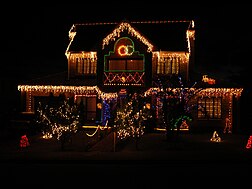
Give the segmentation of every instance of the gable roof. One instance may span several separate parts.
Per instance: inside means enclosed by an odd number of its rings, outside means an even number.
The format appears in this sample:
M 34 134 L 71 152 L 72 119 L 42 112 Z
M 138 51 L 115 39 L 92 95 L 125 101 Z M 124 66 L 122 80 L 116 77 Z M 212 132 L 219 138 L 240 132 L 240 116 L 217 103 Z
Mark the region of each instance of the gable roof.
M 155 51 L 188 51 L 188 43 L 186 33 L 190 26 L 192 21 L 130 21 L 123 21 L 120 23 L 115 22 L 99 23 L 90 23 L 74 24 L 69 32 L 70 42 L 68 47 L 66 51 L 76 52 L 83 51 L 97 51 L 99 47 L 96 45 L 103 42 L 104 44 L 104 39 L 110 35 L 116 35 L 116 30 L 124 23 L 126 23 L 126 27 L 123 29 L 127 29 L 129 33 L 132 32 L 131 35 L 137 37 L 141 36 L 140 40 L 147 45 L 149 44 L 152 45 Z
M 103 40 L 102 48 L 104 48 L 104 46 L 109 44 L 110 41 L 115 41 L 117 37 L 118 38 L 120 37 L 121 33 L 122 32 L 126 30 L 128 31 L 128 32 L 131 36 L 135 37 L 148 47 L 147 51 L 150 52 L 153 50 L 153 46 L 150 41 L 139 32 L 132 27 L 128 22 L 121 22 L 110 34 L 106 36 Z

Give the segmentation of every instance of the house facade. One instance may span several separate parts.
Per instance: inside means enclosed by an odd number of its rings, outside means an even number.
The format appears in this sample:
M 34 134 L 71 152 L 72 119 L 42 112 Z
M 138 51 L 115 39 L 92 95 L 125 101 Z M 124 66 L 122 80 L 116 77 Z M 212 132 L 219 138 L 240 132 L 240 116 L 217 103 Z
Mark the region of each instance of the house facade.
M 155 127 L 162 127 L 162 110 L 163 103 L 157 94 L 163 90 L 178 94 L 177 97 L 185 90 L 192 94 L 188 100 L 188 106 L 195 106 L 191 111 L 193 117 L 192 122 L 188 123 L 186 129 L 193 131 L 204 129 L 209 130 L 219 130 L 230 133 L 238 131 L 240 126 L 239 103 L 243 88 L 219 82 L 217 78 L 212 78 L 205 74 L 199 75 L 195 74 L 194 70 L 195 56 L 195 29 L 193 20 L 177 21 L 131 21 L 126 20 L 119 22 L 93 23 L 87 23 L 73 24 L 69 31 L 69 43 L 65 51 L 67 68 L 66 72 L 59 73 L 30 81 L 17 85 L 20 92 L 23 111 L 28 112 L 35 112 L 38 101 L 45 101 L 51 96 L 58 97 L 63 94 L 68 98 L 73 98 L 74 102 L 79 105 L 84 105 L 83 113 L 85 124 L 105 124 L 109 116 L 109 110 L 114 104 L 124 100 L 125 95 L 133 92 L 143 94 L 150 97 L 150 104 L 154 111 L 154 115 L 157 122 Z M 172 77 L 179 77 L 180 85 L 167 84 Z M 161 77 L 164 83 L 159 83 Z M 167 85 L 164 87 L 160 85 Z

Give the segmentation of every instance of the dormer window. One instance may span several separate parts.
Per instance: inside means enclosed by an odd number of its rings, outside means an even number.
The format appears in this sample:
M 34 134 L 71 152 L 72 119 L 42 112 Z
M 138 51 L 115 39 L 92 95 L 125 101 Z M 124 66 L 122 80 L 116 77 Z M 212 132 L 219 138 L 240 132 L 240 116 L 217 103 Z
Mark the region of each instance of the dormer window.
M 145 56 L 144 54 L 140 54 L 140 52 L 135 50 L 135 45 L 133 41 L 133 40 L 128 37 L 121 37 L 115 42 L 113 50 L 108 53 L 109 54 L 104 55 L 104 79 L 103 81 L 104 85 L 129 85 L 142 86 L 144 85 L 145 63 Z
M 104 71 L 107 72 L 143 72 L 144 70 L 144 55 L 138 53 L 140 52 L 136 51 L 135 52 L 134 44 L 132 40 L 130 38 L 126 37 L 121 37 L 123 38 L 118 39 L 114 46 L 114 51 L 110 51 L 108 55 L 105 55 L 104 62 L 105 66 L 104 67 Z

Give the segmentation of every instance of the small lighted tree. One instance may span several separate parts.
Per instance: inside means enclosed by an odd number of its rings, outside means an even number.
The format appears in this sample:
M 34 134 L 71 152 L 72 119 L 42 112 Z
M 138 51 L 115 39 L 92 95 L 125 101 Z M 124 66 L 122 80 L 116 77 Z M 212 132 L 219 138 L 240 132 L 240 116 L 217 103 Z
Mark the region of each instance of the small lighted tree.
M 76 104 L 71 103 L 70 99 L 63 98 L 57 103 L 52 104 L 48 105 L 48 104 L 45 105 L 40 102 L 39 103 L 36 113 L 37 114 L 36 119 L 37 124 L 40 125 L 41 131 L 43 135 L 44 138 L 55 138 L 61 142 L 61 146 L 62 150 L 63 150 L 66 143 L 67 142 L 71 141 L 72 137 L 73 134 L 77 132 L 79 123 L 79 112 Z
M 134 95 L 129 94 L 129 97 L 126 103 L 121 107 L 117 110 L 117 113 L 114 122 L 114 126 L 116 129 L 117 134 L 117 138 L 120 140 L 130 137 L 134 138 L 136 142 L 136 147 L 138 150 L 138 144 L 141 137 L 144 133 L 145 124 L 145 120 L 152 117 L 150 109 L 146 106 L 145 99 L 144 97 L 136 93 L 132 94 Z

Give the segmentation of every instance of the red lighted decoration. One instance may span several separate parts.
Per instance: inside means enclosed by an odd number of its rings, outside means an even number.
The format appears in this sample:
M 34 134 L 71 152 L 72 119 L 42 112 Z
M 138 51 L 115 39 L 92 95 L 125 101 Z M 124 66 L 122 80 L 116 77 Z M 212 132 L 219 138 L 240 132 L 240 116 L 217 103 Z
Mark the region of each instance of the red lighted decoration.
M 132 55 L 134 50 L 133 46 L 129 45 L 123 45 L 119 46 L 118 50 L 118 54 L 121 56 L 128 56 Z
M 215 84 L 215 79 L 210 78 L 206 75 L 203 75 L 202 77 L 202 81 L 207 83 L 211 85 Z
M 248 149 L 252 148 L 252 135 L 250 135 L 250 136 L 247 143 L 246 148 Z
M 20 141 L 20 147 L 23 148 L 30 146 L 29 140 L 28 139 L 26 135 L 22 135 Z

